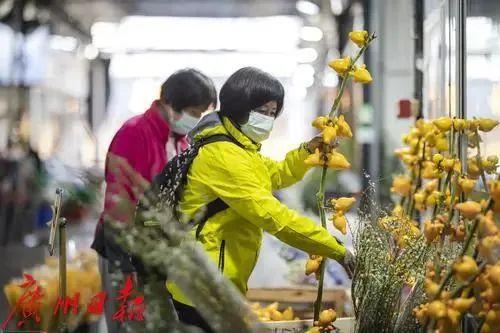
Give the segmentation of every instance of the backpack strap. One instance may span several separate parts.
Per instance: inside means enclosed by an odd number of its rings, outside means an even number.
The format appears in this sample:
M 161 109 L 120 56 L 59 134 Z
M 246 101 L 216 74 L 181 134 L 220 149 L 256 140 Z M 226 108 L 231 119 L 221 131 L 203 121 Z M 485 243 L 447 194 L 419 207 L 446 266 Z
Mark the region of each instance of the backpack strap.
M 233 137 L 231 135 L 227 134 L 217 134 L 204 138 L 202 138 L 196 141 L 195 144 L 198 148 L 200 148 L 208 144 L 216 142 L 230 142 L 235 144 L 242 148 L 244 148 L 244 146 Z
M 208 219 L 209 219 L 218 213 L 225 210 L 230 207 L 223 201 L 219 197 L 213 201 L 207 204 L 205 213 L 201 220 L 198 223 L 196 231 L 196 239 L 198 239 L 200 234 Z M 217 134 L 212 136 L 200 139 L 195 144 L 200 148 L 208 144 L 216 142 L 231 142 L 237 145 L 242 148 L 245 147 L 233 137 L 229 135 L 223 134 Z

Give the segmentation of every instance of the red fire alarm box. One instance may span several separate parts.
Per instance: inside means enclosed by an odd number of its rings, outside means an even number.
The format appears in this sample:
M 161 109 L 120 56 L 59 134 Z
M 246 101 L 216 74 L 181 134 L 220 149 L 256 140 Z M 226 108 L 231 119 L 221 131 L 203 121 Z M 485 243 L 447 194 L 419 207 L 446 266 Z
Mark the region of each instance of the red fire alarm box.
M 408 99 L 403 99 L 398 102 L 398 106 L 399 112 L 397 117 L 400 118 L 410 118 L 412 115 L 412 101 Z

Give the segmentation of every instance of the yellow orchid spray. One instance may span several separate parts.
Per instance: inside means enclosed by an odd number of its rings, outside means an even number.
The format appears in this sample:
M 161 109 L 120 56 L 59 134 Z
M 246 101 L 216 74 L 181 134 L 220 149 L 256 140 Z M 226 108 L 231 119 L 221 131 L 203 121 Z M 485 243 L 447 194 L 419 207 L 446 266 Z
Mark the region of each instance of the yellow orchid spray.
M 317 196 L 318 205 L 322 226 L 326 229 L 325 198 L 325 192 L 326 172 L 328 168 L 339 170 L 347 169 L 351 166 L 348 160 L 340 153 L 334 150 L 338 143 L 339 138 L 351 138 L 353 135 L 350 127 L 343 115 L 339 115 L 339 110 L 340 102 L 348 82 L 352 78 L 355 82 L 364 83 L 368 83 L 373 80 L 365 65 L 358 65 L 356 64 L 372 41 L 376 38 L 375 34 L 370 34 L 365 31 L 354 31 L 349 34 L 349 38 L 360 48 L 354 57 L 347 56 L 342 58 L 332 60 L 328 64 L 341 78 L 339 90 L 328 115 L 317 117 L 311 125 L 322 132 L 323 144 L 312 154 L 306 158 L 305 163 L 309 165 L 322 167 L 320 186 Z M 336 229 L 345 234 L 347 231 L 347 220 L 344 214 L 354 202 L 350 199 L 346 198 L 338 198 L 335 202 L 331 201 L 333 213 L 331 220 Z M 314 309 L 314 321 L 318 323 L 321 314 L 324 272 L 326 259 L 323 259 L 315 272 L 319 278 L 318 287 L 318 293 Z M 309 262 L 309 268 L 317 264 Z

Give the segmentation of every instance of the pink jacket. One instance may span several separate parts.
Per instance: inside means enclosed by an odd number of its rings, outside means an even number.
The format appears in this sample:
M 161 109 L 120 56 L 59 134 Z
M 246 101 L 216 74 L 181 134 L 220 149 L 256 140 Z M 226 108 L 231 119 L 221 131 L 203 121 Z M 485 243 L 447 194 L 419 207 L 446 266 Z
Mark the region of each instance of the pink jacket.
M 151 182 L 154 176 L 160 172 L 171 157 L 167 155 L 166 147 L 169 140 L 173 140 L 173 146 L 176 152 L 184 150 L 188 146 L 186 137 L 171 133 L 168 122 L 163 118 L 160 112 L 158 101 L 154 101 L 149 109 L 143 114 L 134 117 L 125 122 L 115 135 L 108 150 L 108 155 L 113 154 L 124 158 L 134 170 L 135 170 L 147 180 Z M 104 250 L 105 246 L 103 237 L 103 220 L 114 207 L 117 204 L 115 199 L 120 189 L 125 189 L 130 200 L 131 206 L 135 207 L 139 198 L 132 192 L 131 183 L 128 179 L 121 179 L 119 184 L 113 171 L 109 168 L 108 157 L 106 161 L 105 174 L 106 188 L 104 202 L 104 209 L 96 228 L 96 232 L 94 242 L 92 246 L 97 252 L 106 257 Z M 123 216 L 118 219 L 122 221 L 129 221 L 133 216 Z

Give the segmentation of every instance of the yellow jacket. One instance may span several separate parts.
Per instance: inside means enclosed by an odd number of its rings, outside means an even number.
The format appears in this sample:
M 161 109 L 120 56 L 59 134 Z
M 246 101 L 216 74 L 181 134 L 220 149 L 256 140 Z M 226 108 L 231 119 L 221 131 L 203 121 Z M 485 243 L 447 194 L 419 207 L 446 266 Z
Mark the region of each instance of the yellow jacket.
M 242 144 L 244 149 L 231 142 L 215 142 L 202 147 L 190 168 L 180 207 L 181 213 L 187 216 L 194 216 L 198 210 L 217 198 L 221 199 L 230 207 L 208 219 L 198 239 L 210 258 L 217 264 L 223 275 L 233 282 L 242 293 L 246 293 L 248 280 L 255 266 L 261 245 L 263 230 L 288 244 L 311 254 L 315 254 L 338 260 L 343 258 L 346 249 L 335 238 L 309 218 L 303 216 L 283 204 L 273 196 L 273 191 L 287 187 L 301 180 L 309 168 L 303 162 L 309 153 L 301 148 L 290 151 L 283 161 L 274 161 L 259 154 L 260 145 L 254 143 L 242 133 L 226 118 L 220 121 L 218 115 L 214 113 L 202 119 L 192 134 L 194 140 L 216 134 L 229 134 Z M 173 283 L 167 283 L 168 288 L 175 300 L 191 305 L 189 301 Z

